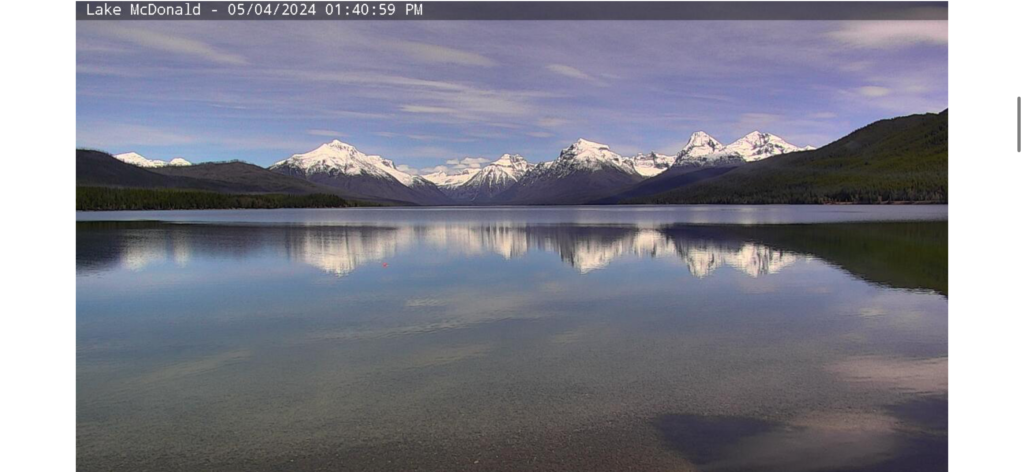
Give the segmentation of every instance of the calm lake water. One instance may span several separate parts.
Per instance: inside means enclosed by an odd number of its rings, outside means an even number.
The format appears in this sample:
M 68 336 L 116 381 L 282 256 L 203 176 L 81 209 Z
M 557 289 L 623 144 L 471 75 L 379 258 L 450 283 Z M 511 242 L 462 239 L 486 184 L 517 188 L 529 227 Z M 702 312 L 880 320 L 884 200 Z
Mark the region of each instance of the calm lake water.
M 947 208 L 943 206 L 771 206 L 767 207 L 587 207 L 78 213 L 77 231 L 77 438 L 80 471 L 467 470 L 935 471 L 947 469 Z

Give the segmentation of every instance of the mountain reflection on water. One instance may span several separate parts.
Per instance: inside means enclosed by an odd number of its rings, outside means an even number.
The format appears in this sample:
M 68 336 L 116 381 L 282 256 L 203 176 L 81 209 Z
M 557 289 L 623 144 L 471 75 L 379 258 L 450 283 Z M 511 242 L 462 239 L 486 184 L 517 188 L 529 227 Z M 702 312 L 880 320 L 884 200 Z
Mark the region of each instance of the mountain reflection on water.
M 297 216 L 294 221 L 81 222 L 77 223 L 76 340 L 77 468 L 82 471 L 145 470 L 273 471 L 277 470 L 586 471 L 652 470 L 751 471 L 932 471 L 946 468 L 948 372 L 947 225 L 945 221 L 842 222 L 758 225 L 681 223 L 675 216 L 645 210 L 612 212 L 600 221 L 579 221 L 602 211 L 554 209 L 506 222 L 500 210 L 446 210 L 270 213 L 231 213 L 240 218 Z M 336 221 L 301 221 L 307 213 Z M 212 218 L 220 214 L 196 212 L 188 218 Z M 801 209 L 765 209 L 767 215 Z M 895 219 L 904 210 L 882 209 Z
M 384 263 L 393 258 L 415 258 L 426 249 L 464 256 L 495 254 L 507 259 L 519 258 L 531 251 L 554 253 L 582 275 L 605 268 L 618 259 L 630 257 L 673 258 L 683 261 L 690 275 L 702 279 L 725 265 L 753 277 L 776 273 L 802 257 L 819 257 L 867 281 L 897 288 L 927 289 L 946 294 L 947 222 L 897 222 L 746 226 L 732 225 L 668 225 L 648 228 L 637 225 L 461 225 L 325 226 L 173 224 L 150 222 L 78 222 L 77 266 L 80 271 L 100 271 L 115 267 L 137 270 L 156 262 L 170 261 L 185 266 L 194 255 L 238 257 L 264 251 L 278 251 L 291 260 L 308 264 L 340 278 L 367 264 Z

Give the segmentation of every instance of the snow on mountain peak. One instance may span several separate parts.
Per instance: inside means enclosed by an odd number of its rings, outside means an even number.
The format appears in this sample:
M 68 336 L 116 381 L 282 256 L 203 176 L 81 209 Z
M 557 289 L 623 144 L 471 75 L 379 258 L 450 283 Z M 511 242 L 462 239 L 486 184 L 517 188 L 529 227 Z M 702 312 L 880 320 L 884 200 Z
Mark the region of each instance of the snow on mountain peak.
M 297 154 L 269 166 L 271 170 L 283 167 L 290 167 L 298 169 L 307 175 L 320 173 L 352 175 L 364 174 L 380 178 L 394 178 L 406 186 L 411 186 L 423 178 L 399 170 L 391 160 L 385 159 L 378 155 L 368 155 L 361 152 L 352 145 L 336 140 L 326 143 L 307 153 Z
M 640 153 L 627 159 L 631 160 L 636 171 L 645 177 L 653 177 L 668 169 L 676 160 L 675 156 L 656 153 L 652 151 L 649 153 Z
M 527 164 L 527 161 L 521 155 L 517 154 L 510 154 L 506 153 L 501 156 L 495 161 L 491 165 L 496 165 L 508 167 L 513 167 L 518 165 Z
M 172 159 L 169 163 L 162 160 L 149 159 L 135 152 L 128 152 L 125 153 L 113 155 L 113 157 L 123 162 L 140 167 L 147 168 L 157 168 L 169 166 L 188 166 L 192 164 L 188 161 L 179 157 Z
M 574 148 L 582 150 L 589 149 L 601 149 L 608 150 L 609 148 L 607 145 L 595 142 L 580 138 L 569 148 Z
M 769 133 L 763 133 L 759 131 L 755 130 L 740 138 L 737 142 L 747 142 L 761 144 L 766 143 L 770 141 L 786 142 L 776 136 Z
M 482 170 L 479 168 L 467 168 L 456 174 L 449 174 L 443 171 L 439 171 L 432 173 L 423 175 L 422 178 L 433 183 L 439 187 L 444 188 L 453 188 L 464 184 Z
M 702 131 L 697 131 L 691 134 L 690 143 L 699 142 L 705 142 L 709 141 L 718 142 L 714 138 L 704 131 L 700 130 Z
M 334 147 L 341 149 L 356 149 L 352 145 L 341 141 L 337 139 L 334 139 L 324 145 Z
M 506 173 L 511 175 L 513 179 L 517 179 L 533 166 L 525 160 L 520 154 L 510 154 L 506 153 L 501 156 L 497 160 L 485 167 L 494 167 Z
M 523 157 L 518 154 L 510 154 L 506 153 L 490 164 L 486 166 L 467 183 L 467 186 L 487 187 L 492 189 L 499 188 L 506 188 L 513 183 L 517 181 L 528 171 L 533 167 Z
M 792 145 L 776 135 L 755 130 L 728 145 L 724 145 L 703 131 L 699 131 L 691 135 L 689 142 L 678 154 L 676 165 L 688 165 L 692 163 L 709 163 L 721 160 L 732 160 L 741 159 L 748 162 L 759 160 L 776 155 L 792 152 L 815 149 L 810 146 L 803 148 Z
M 802 148 L 792 145 L 781 138 L 775 135 L 758 131 L 753 131 L 727 146 L 723 150 L 722 154 L 732 156 L 737 156 L 748 162 L 759 160 L 776 155 L 792 152 L 814 149 L 810 147 L 806 148 Z
M 135 152 L 130 152 L 126 153 L 116 154 L 113 157 L 123 162 L 141 167 L 156 167 L 152 161 Z
M 678 158 L 703 158 L 719 151 L 725 146 L 720 142 L 711 136 L 703 131 L 697 131 L 691 135 L 686 145 L 677 155 Z
M 605 167 L 612 167 L 627 173 L 637 174 L 632 161 L 610 150 L 609 146 L 580 138 L 568 148 L 563 149 L 555 163 L 555 167 L 568 168 L 580 168 L 593 171 Z
M 474 168 L 464 169 L 460 174 L 454 175 L 447 174 L 443 171 L 425 175 L 424 178 L 439 186 L 446 195 L 458 201 L 484 201 L 507 189 L 518 181 L 535 166 L 526 161 L 521 155 L 505 153 L 493 162 L 481 168 Z

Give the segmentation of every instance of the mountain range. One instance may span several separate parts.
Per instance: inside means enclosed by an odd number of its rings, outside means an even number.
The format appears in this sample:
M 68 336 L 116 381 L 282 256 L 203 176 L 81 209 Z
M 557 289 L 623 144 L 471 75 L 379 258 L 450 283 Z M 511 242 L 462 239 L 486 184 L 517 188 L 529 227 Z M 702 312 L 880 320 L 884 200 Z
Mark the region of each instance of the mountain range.
M 948 109 L 938 114 L 929 113 L 877 121 L 817 150 L 789 153 L 743 165 L 714 178 L 702 179 L 672 188 L 663 187 L 657 192 L 637 193 L 617 201 L 631 203 L 663 203 L 686 204 L 722 203 L 727 204 L 862 203 L 928 202 L 943 203 L 948 200 Z
M 534 164 L 517 154 L 505 154 L 487 165 L 451 173 L 441 172 L 415 176 L 384 157 L 365 153 L 336 139 L 305 153 L 295 154 L 264 168 L 241 162 L 194 164 L 178 157 L 168 162 L 148 159 L 134 152 L 111 156 L 93 151 L 78 151 L 78 185 L 201 189 L 226 192 L 328 193 L 348 198 L 394 204 L 431 205 L 524 205 L 547 204 L 627 203 L 819 203 L 857 201 L 945 201 L 946 112 L 938 114 L 916 115 L 877 122 L 820 149 L 792 145 L 776 135 L 754 131 L 727 145 L 701 131 L 692 134 L 686 144 L 675 156 L 650 152 L 624 157 L 603 144 L 581 138 L 562 150 L 554 160 Z
M 296 154 L 270 166 L 269 170 L 338 189 L 347 195 L 372 200 L 406 202 L 423 205 L 540 204 L 573 204 L 588 203 L 633 186 L 675 167 L 690 169 L 712 166 L 732 166 L 788 152 L 803 150 L 771 134 L 754 132 L 727 146 L 701 131 L 691 137 L 688 145 L 675 156 L 653 153 L 622 157 L 603 144 L 581 139 L 564 149 L 555 160 L 534 165 L 518 154 L 505 154 L 484 167 L 463 169 L 453 175 L 442 171 L 420 176 L 401 171 L 391 160 L 361 152 L 352 145 L 335 140 L 306 153 Z

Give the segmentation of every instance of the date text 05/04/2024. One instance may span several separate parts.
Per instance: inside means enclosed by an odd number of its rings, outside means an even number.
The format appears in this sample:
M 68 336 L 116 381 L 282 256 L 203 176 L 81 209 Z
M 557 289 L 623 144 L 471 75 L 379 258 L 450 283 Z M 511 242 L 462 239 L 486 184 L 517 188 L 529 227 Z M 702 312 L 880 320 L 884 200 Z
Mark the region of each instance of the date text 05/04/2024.
M 391 16 L 402 13 L 406 16 L 423 16 L 423 3 L 352 3 L 278 2 L 232 2 L 226 4 L 223 11 L 207 5 L 208 12 L 221 17 L 225 12 L 230 17 L 262 16 L 267 17 L 328 17 L 351 16 Z M 89 18 L 102 16 L 111 17 L 127 16 L 134 17 L 179 17 L 183 16 L 200 17 L 204 13 L 202 4 L 164 5 L 156 3 L 129 3 L 127 13 L 120 4 L 90 3 L 85 5 L 85 13 Z

